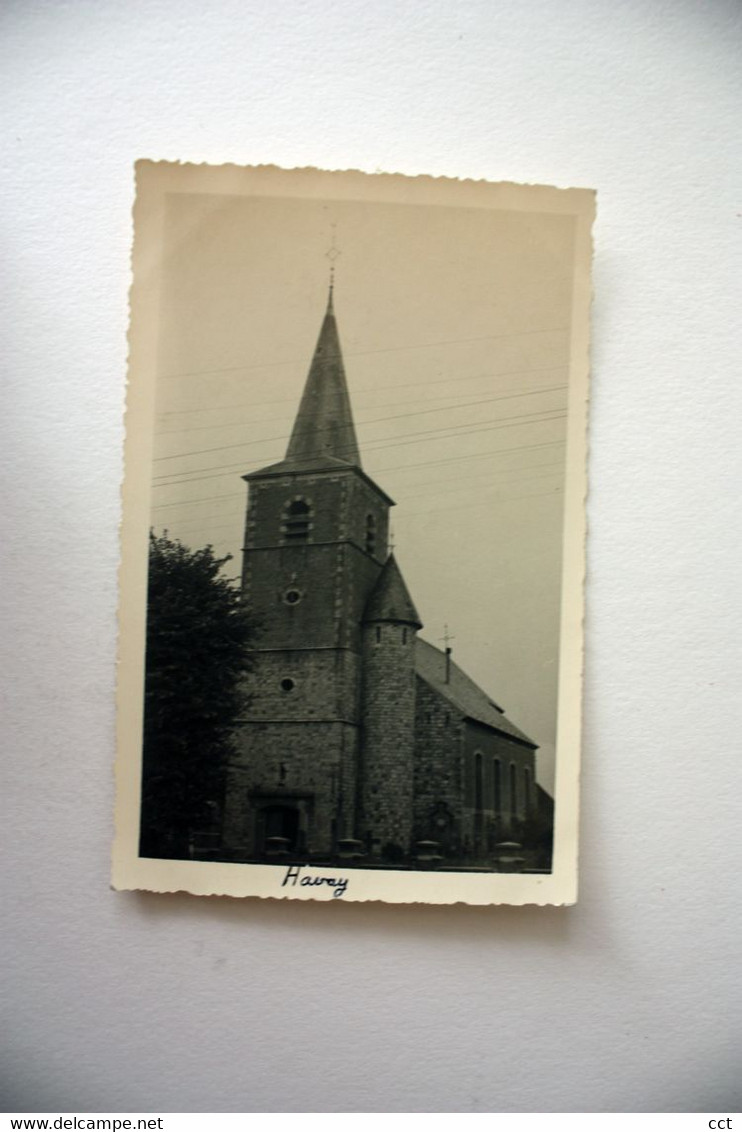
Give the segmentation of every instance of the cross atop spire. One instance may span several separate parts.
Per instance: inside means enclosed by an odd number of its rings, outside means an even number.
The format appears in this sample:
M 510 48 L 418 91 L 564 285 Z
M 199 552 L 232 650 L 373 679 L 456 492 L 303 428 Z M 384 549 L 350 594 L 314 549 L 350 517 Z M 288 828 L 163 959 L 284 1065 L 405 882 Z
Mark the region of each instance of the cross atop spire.
M 455 640 L 455 636 L 449 634 L 449 629 L 447 624 L 444 624 L 444 636 L 439 639 L 444 642 L 446 649 L 448 649 L 450 641 Z
M 439 640 L 443 640 L 445 645 L 445 682 L 446 684 L 450 683 L 451 671 L 451 659 L 452 649 L 449 643 L 456 638 L 449 634 L 448 624 L 444 624 L 444 636 Z
M 332 234 L 331 245 L 325 255 L 330 263 L 330 274 L 329 287 L 328 310 L 333 311 L 333 300 L 335 269 L 335 262 L 342 253 L 336 246 L 336 224 L 334 221 L 331 225 Z

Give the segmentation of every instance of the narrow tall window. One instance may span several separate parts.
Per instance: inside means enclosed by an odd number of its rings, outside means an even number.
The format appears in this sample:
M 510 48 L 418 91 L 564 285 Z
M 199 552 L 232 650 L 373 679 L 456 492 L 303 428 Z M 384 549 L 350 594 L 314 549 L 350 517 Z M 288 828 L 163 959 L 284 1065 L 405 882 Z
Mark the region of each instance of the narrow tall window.
M 502 807 L 501 763 L 499 759 L 495 759 L 493 765 L 493 804 L 495 813 L 500 814 Z
M 481 752 L 475 752 L 475 795 L 474 799 L 475 809 L 478 813 L 482 811 L 483 805 L 483 762 Z
M 365 548 L 367 553 L 374 554 L 376 546 L 376 522 L 373 514 L 368 514 L 366 520 Z
M 407 643 L 407 628 L 403 628 L 402 633 L 402 643 L 405 644 Z
M 531 797 L 531 772 L 529 768 L 525 768 L 524 773 L 524 806 L 527 817 L 531 809 L 532 802 Z
M 308 504 L 302 500 L 293 500 L 286 508 L 284 514 L 283 529 L 286 540 L 290 542 L 296 542 L 307 541 L 310 527 L 311 510 Z
M 510 763 L 510 811 L 512 816 L 517 816 L 517 791 L 516 768 L 514 763 Z
M 381 628 L 380 626 L 376 626 L 375 632 L 376 642 L 377 644 L 381 642 Z

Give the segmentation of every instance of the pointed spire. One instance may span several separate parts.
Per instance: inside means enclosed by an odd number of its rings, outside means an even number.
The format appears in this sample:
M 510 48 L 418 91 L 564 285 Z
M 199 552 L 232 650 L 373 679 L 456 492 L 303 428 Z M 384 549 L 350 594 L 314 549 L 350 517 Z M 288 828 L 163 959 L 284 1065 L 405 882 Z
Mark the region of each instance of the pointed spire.
M 331 277 L 327 307 L 298 412 L 285 457 L 292 460 L 333 457 L 359 467 L 361 463 L 354 427 L 333 303 L 334 281 Z
M 395 622 L 412 625 L 422 629 L 422 623 L 410 596 L 394 555 L 390 553 L 368 600 L 363 619 L 365 623 L 380 621 L 385 622 Z

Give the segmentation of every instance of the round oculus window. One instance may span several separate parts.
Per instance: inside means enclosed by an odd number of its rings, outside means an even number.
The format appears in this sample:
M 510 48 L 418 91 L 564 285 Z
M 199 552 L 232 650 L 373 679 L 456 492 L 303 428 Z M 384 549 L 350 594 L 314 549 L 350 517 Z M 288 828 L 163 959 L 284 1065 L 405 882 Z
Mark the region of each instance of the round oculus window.
M 303 595 L 301 591 L 294 587 L 291 587 L 285 591 L 283 599 L 286 604 L 293 605 L 297 604 L 302 599 Z
M 295 686 L 295 683 L 293 679 L 287 677 L 281 680 L 281 689 L 285 692 L 289 692 L 293 690 Z

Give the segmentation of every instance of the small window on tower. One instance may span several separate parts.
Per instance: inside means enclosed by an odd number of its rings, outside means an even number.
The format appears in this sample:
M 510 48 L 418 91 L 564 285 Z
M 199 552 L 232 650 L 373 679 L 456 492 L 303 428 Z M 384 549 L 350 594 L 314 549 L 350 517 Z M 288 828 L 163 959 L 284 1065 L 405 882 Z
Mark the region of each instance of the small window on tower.
M 287 507 L 284 513 L 283 528 L 285 539 L 290 542 L 307 541 L 309 535 L 311 515 L 310 506 L 303 500 L 294 500 Z
M 375 552 L 376 544 L 376 522 L 374 516 L 369 514 L 366 519 L 366 529 L 365 548 L 368 554 L 372 554 Z

